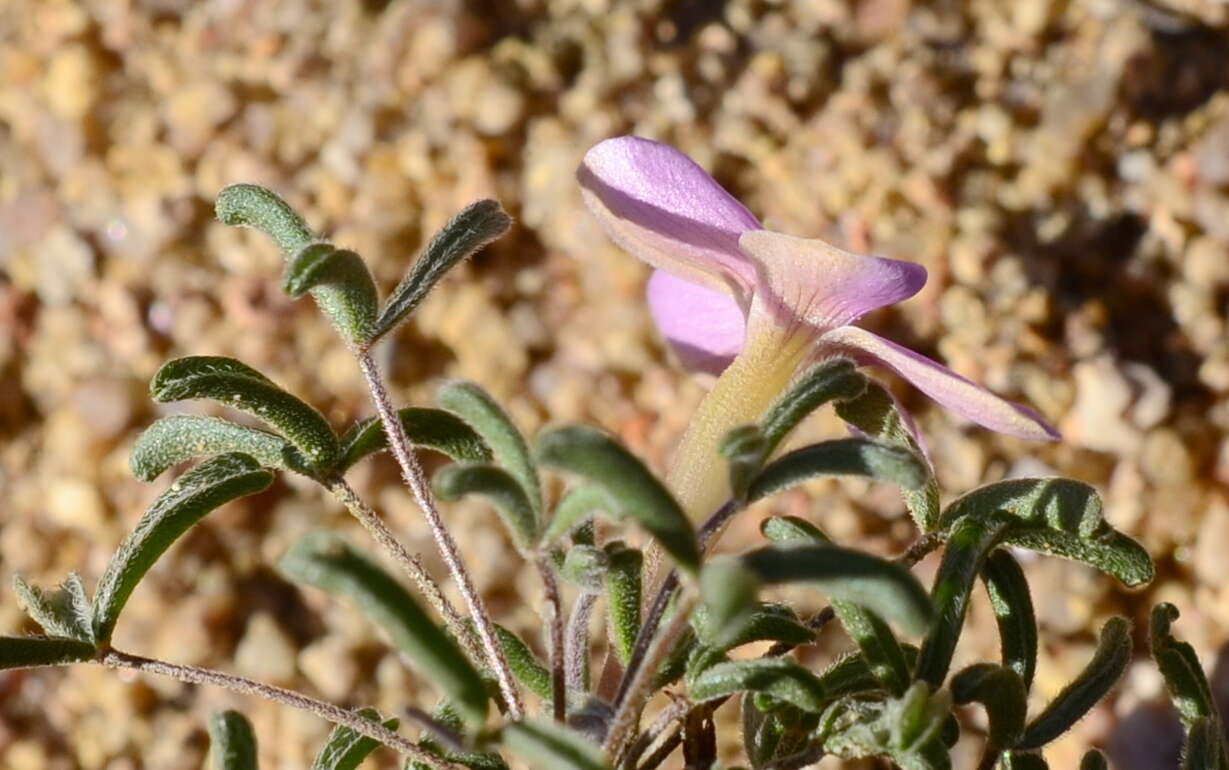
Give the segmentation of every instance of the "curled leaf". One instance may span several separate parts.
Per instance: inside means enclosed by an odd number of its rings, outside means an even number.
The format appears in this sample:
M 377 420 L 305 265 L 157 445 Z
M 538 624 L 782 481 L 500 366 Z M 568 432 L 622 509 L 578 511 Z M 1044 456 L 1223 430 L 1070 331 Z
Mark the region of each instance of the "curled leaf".
M 347 598 L 374 624 L 384 629 L 398 649 L 411 661 L 418 672 L 430 679 L 453 704 L 468 725 L 476 727 L 486 719 L 487 690 L 481 678 L 452 639 L 436 626 L 408 591 L 382 569 L 341 539 L 324 532 L 314 532 L 301 537 L 280 560 L 279 569 L 289 578 Z
M 542 499 L 536 466 L 524 438 L 506 413 L 492 397 L 478 385 L 464 381 L 454 381 L 443 384 L 437 393 L 437 401 L 440 406 L 458 415 L 476 431 L 491 449 L 495 462 L 521 484 L 537 518 L 541 515 Z
M 445 274 L 457 264 L 504 234 L 511 227 L 512 221 L 497 201 L 486 199 L 471 204 L 453 217 L 429 242 L 408 273 L 393 291 L 380 313 L 371 336 L 372 343 L 387 334 L 411 313 Z
M 442 499 L 453 500 L 469 494 L 479 495 L 484 498 L 495 508 L 517 547 L 526 553 L 532 549 L 537 539 L 537 523 L 534 510 L 521 485 L 506 470 L 491 464 L 468 463 L 444 466 L 436 474 L 433 481 L 434 490 Z
M 232 710 L 213 713 L 209 719 L 208 730 L 211 744 L 210 748 L 214 770 L 258 770 L 257 743 L 251 724 L 242 713 Z
M 704 702 L 723 698 L 746 691 L 765 694 L 808 712 L 818 713 L 825 707 L 828 698 L 819 679 L 793 661 L 783 658 L 761 658 L 720 663 L 707 669 L 691 682 L 688 693 L 695 702 Z
M 735 556 L 722 556 L 713 559 L 704 565 L 700 574 L 699 584 L 703 604 L 698 614 L 703 618 L 701 623 L 693 625 L 701 642 L 714 648 L 725 649 L 742 633 L 744 626 L 750 619 L 755 609 L 759 583 L 757 575 Z
M 251 456 L 263 467 L 309 473 L 309 465 L 300 452 L 289 442 L 275 434 L 214 417 L 179 414 L 161 418 L 148 427 L 137 439 L 130 456 L 130 467 L 134 476 L 143 481 L 151 481 L 170 467 L 192 459 L 212 457 L 221 454 L 236 452 Z
M 93 606 L 93 637 L 100 644 L 108 643 L 120 613 L 134 589 L 150 568 L 172 543 L 210 512 L 228 502 L 264 490 L 274 477 L 254 459 L 244 454 L 230 453 L 211 458 L 179 477 L 171 487 L 156 499 L 115 553 L 98 583 Z
M 80 640 L 67 638 L 38 636 L 22 637 L 0 636 L 0 670 L 62 665 L 92 660 L 96 655 L 95 645 Z
M 1001 654 L 1003 665 L 1015 671 L 1021 679 L 1026 691 L 1031 687 L 1036 667 L 1038 646 L 1038 631 L 1029 587 L 1022 569 L 1014 557 L 1006 549 L 996 549 L 986 558 L 981 573 L 999 629 Z
M 843 401 L 855 398 L 865 390 L 867 383 L 865 377 L 858 373 L 854 364 L 847 359 L 835 358 L 816 364 L 799 376 L 787 391 L 780 396 L 766 412 L 760 422 L 760 428 L 765 442 L 766 458 L 802 420 L 822 405 L 831 401 Z
M 250 414 L 275 428 L 308 458 L 313 467 L 328 468 L 335 459 L 338 451 L 337 440 L 329 424 L 315 409 L 279 387 L 258 371 L 234 359 L 208 356 L 192 356 L 173 360 L 163 365 L 155 375 L 150 385 L 151 396 L 160 403 L 189 399 L 212 399 Z
M 564 536 L 576 529 L 593 514 L 604 509 L 608 498 L 605 491 L 595 486 L 578 486 L 567 493 L 556 506 L 550 521 L 546 526 L 541 538 L 541 545 L 546 546 L 551 545 Z
M 1025 723 L 1027 707 L 1027 697 L 1024 684 L 1019 675 L 1012 669 L 994 664 L 983 663 L 969 666 L 955 675 L 951 682 L 951 690 L 955 703 L 962 705 L 973 702 L 981 703 L 985 708 L 989 722 L 988 738 L 992 748 L 1001 750 L 1013 747 L 1021 736 Z
M 257 229 L 269 236 L 287 257 L 297 253 L 314 239 L 304 220 L 283 200 L 272 191 L 257 185 L 244 183 L 227 186 L 219 192 L 215 202 L 215 212 L 219 221 L 229 226 L 245 226 Z
M 1161 603 L 1152 608 L 1150 630 L 1152 655 L 1165 680 L 1167 690 L 1186 728 L 1190 728 L 1195 720 L 1206 717 L 1217 717 L 1217 711 L 1211 688 L 1193 647 L 1189 643 L 1177 640 L 1172 633 L 1172 623 L 1180 616 L 1177 608 L 1169 603 Z
M 20 575 L 14 575 L 14 587 L 20 603 L 29 616 L 50 636 L 70 638 L 93 644 L 92 607 L 80 578 L 76 573 L 69 573 L 64 582 L 53 591 L 45 591 L 37 586 L 30 584 Z
M 566 553 L 560 573 L 568 580 L 588 592 L 597 592 L 602 590 L 609 563 L 609 558 L 605 551 L 594 546 L 575 545 Z
M 647 530 L 671 556 L 682 571 L 694 573 L 699 563 L 699 550 L 694 531 L 682 509 L 662 483 L 636 458 L 613 439 L 597 430 L 582 426 L 571 426 L 548 431 L 538 438 L 538 457 L 543 464 L 578 475 L 605 491 L 607 500 L 603 508 L 619 518 L 632 518 Z
M 856 643 L 876 679 L 893 695 L 899 696 L 904 693 L 911 679 L 911 673 L 902 648 L 886 623 L 874 613 L 855 603 L 835 599 L 832 605 L 838 619 L 849 635 Z
M 629 660 L 640 630 L 640 621 L 643 555 L 641 551 L 618 543 L 607 546 L 606 550 L 609 561 L 605 576 L 606 603 L 608 615 L 608 629 L 612 645 L 621 663 L 626 666 Z
M 929 471 L 912 451 L 866 439 L 850 438 L 823 442 L 798 449 L 788 453 L 765 467 L 751 482 L 747 492 L 748 501 L 754 501 L 797 485 L 810 479 L 841 475 L 856 475 L 893 483 L 906 489 L 916 490 L 924 485 L 929 477 Z
M 1093 658 L 1081 673 L 1060 692 L 1041 713 L 1030 722 L 1017 745 L 1020 749 L 1027 750 L 1040 748 L 1061 735 L 1086 714 L 1117 682 L 1130 662 L 1132 652 L 1131 625 L 1125 618 L 1113 617 L 1102 627 L 1098 647 Z
M 482 463 L 492 461 L 493 454 L 485 442 L 468 424 L 452 413 L 440 409 L 417 407 L 399 409 L 398 414 L 402 427 L 410 441 L 417 448 L 424 448 L 439 452 L 458 462 Z M 340 438 L 340 456 L 336 466 L 337 471 L 343 473 L 368 455 L 388 449 L 387 438 L 381 420 L 372 416 L 356 423 Z
M 1219 720 L 1211 717 L 1201 717 L 1192 722 L 1188 730 L 1182 758 L 1182 770 L 1225 770 L 1229 765 L 1223 732 Z
M 300 250 L 288 261 L 283 279 L 283 289 L 291 298 L 298 298 L 310 291 L 317 304 L 348 344 L 356 348 L 365 346 L 374 334 L 378 301 L 375 283 L 365 263 L 358 254 L 350 250 L 338 249 L 329 243 L 311 243 Z

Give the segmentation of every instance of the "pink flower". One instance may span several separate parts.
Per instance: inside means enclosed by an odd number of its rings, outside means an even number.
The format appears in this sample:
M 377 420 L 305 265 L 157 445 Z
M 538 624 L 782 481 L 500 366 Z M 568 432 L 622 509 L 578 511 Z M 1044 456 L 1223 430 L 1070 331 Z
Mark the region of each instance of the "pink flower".
M 719 404 L 702 406 L 690 442 L 708 441 L 710 453 L 725 430 L 755 419 L 806 362 L 839 355 L 892 370 L 946 408 L 998 433 L 1043 440 L 1058 438 L 1057 432 L 1032 410 L 996 396 L 937 363 L 852 324 L 865 313 L 912 297 L 927 281 L 924 267 L 910 262 L 852 254 L 819 240 L 800 238 L 764 230 L 755 217 L 688 157 L 669 145 L 629 135 L 604 141 L 589 150 L 577 174 L 585 201 L 616 243 L 656 268 L 648 287 L 649 308 L 658 327 L 686 367 L 721 375 L 706 401 L 718 400 Z

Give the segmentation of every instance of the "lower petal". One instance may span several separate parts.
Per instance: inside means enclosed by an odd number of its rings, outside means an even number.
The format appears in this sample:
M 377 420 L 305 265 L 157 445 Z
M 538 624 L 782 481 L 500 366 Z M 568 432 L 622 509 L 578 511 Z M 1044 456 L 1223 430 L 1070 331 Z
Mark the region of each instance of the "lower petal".
M 820 341 L 828 349 L 849 356 L 863 365 L 881 365 L 895 372 L 944 407 L 982 426 L 1003 434 L 1034 440 L 1056 440 L 1061 435 L 1035 411 L 1027 407 L 1004 400 L 934 361 L 858 327 L 844 326 L 826 333 Z
M 648 305 L 656 325 L 686 369 L 720 375 L 743 347 L 746 325 L 742 309 L 729 295 L 691 282 L 657 269 L 652 275 L 647 286 Z

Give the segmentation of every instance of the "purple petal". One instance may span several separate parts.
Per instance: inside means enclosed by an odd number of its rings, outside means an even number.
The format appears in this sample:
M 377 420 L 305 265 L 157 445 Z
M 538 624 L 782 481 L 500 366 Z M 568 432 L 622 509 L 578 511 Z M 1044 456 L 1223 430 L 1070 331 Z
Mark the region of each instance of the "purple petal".
M 883 366 L 895 372 L 944 407 L 996 432 L 1017 437 L 1036 440 L 1057 440 L 1061 435 L 1032 409 L 1004 400 L 937 363 L 914 352 L 858 327 L 844 326 L 825 334 L 820 341 L 829 350 L 850 356 L 862 364 Z
M 704 285 L 727 292 L 745 301 L 754 285 L 754 270 L 738 245 L 739 235 L 761 227 L 754 216 L 686 155 L 668 145 L 630 135 L 606 140 L 589 149 L 577 173 L 584 200 L 614 241 L 628 251 L 653 266 Z
M 647 302 L 656 325 L 686 369 L 720 375 L 742 348 L 745 335 L 745 321 L 743 311 L 728 295 L 691 282 L 657 269 L 650 278 L 647 287 Z
M 740 245 L 754 260 L 758 268 L 757 299 L 784 324 L 808 324 L 820 333 L 849 324 L 869 311 L 901 301 L 916 294 L 925 284 L 927 276 L 925 268 L 915 263 L 891 259 L 853 254 L 816 239 L 804 239 L 765 230 L 757 230 L 741 235 Z

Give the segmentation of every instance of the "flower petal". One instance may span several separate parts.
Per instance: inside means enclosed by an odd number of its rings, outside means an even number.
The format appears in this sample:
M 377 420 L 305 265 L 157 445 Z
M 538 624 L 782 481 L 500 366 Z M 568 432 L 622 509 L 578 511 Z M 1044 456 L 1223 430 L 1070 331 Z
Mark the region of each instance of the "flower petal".
M 626 136 L 605 140 L 589 150 L 577 172 L 583 198 L 610 235 L 621 247 L 657 268 L 728 293 L 746 304 L 754 282 L 755 271 L 737 244 L 740 234 L 761 227 L 753 215 L 687 156 L 671 146 L 635 136 Z
M 915 263 L 850 253 L 817 239 L 804 239 L 765 230 L 745 232 L 739 239 L 740 246 L 754 261 L 758 268 L 757 299 L 784 324 L 807 324 L 820 333 L 848 324 L 870 311 L 901 301 L 916 294 L 926 283 L 927 273 L 924 267 Z
M 851 357 L 862 364 L 879 364 L 895 372 L 944 407 L 996 432 L 1022 438 L 1038 440 L 1057 440 L 1061 435 L 1033 409 L 1007 401 L 976 385 L 934 361 L 858 327 L 844 326 L 825 334 L 820 341 L 825 348 Z
M 743 347 L 745 332 L 744 314 L 738 304 L 726 294 L 691 282 L 657 269 L 649 279 L 646 292 L 649 308 L 657 327 L 686 369 L 719 375 Z

